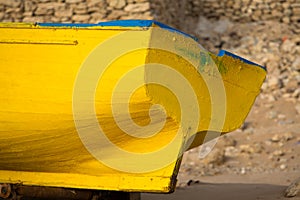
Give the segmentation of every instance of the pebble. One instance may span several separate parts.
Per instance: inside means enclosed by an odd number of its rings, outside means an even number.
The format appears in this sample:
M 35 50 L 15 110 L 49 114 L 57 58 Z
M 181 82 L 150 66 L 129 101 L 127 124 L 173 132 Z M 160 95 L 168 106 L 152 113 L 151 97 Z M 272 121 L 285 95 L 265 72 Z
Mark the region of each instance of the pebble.
M 294 122 L 294 120 L 290 119 L 286 119 L 288 120 L 279 120 L 278 123 L 280 125 L 284 125 L 293 124 Z
M 227 157 L 231 157 L 231 158 L 235 157 L 239 155 L 239 153 L 238 149 L 232 146 L 228 146 L 230 147 L 226 147 L 225 150 L 225 156 Z
M 255 131 L 256 130 L 252 127 L 250 127 L 246 129 L 245 128 L 244 133 L 249 134 L 253 134 Z
M 196 184 L 200 184 L 200 181 L 198 180 L 190 180 L 187 182 L 187 186 L 196 185 Z
M 265 140 L 265 144 L 268 146 L 271 146 L 272 145 L 272 141 L 267 140 L 266 142 Z
M 225 151 L 217 148 L 214 148 L 205 158 L 201 159 L 203 163 L 208 164 L 216 165 L 220 165 L 224 163 L 225 161 Z
M 294 197 L 298 195 L 299 193 L 300 195 L 300 176 L 299 178 L 292 182 L 285 191 L 285 197 Z
M 294 139 L 294 137 L 292 133 L 290 132 L 286 132 L 288 133 L 284 133 L 283 136 L 284 140 L 287 141 Z
M 275 150 L 273 153 L 274 156 L 281 156 L 285 155 L 284 151 L 280 150 Z
M 300 97 L 300 88 L 299 88 L 295 90 L 292 95 L 293 98 L 297 98 Z M 298 109 L 295 107 L 298 113 L 299 115 L 300 113 L 300 106 Z M 299 104 L 298 103 L 298 105 L 299 105 Z M 297 105 L 296 104 L 296 106 L 297 106 Z
M 279 114 L 278 117 L 278 119 L 285 119 L 287 117 L 283 114 Z
M 240 171 L 240 173 L 244 175 L 245 173 L 246 175 L 246 170 L 243 166 Z
M 278 112 L 273 110 L 272 110 L 268 112 L 268 117 L 269 119 L 273 119 L 277 118 Z
M 279 142 L 281 138 L 280 137 L 277 133 L 276 135 L 274 135 L 271 139 L 271 141 L 277 143 L 275 142 Z
M 287 168 L 287 165 L 283 164 L 281 164 L 280 167 L 281 170 L 283 170 Z
M 258 143 L 254 144 L 254 153 L 262 153 L 262 152 L 264 149 L 263 145 L 261 143 Z
M 282 87 L 282 83 L 280 79 L 277 78 L 279 77 L 270 77 L 268 80 L 268 87 L 272 89 L 280 88 Z
M 218 144 L 223 146 L 225 147 L 229 147 L 233 146 L 232 147 L 236 146 L 237 142 L 232 136 L 228 135 L 226 135 L 222 136 L 218 141 Z
M 300 116 L 300 104 L 297 104 L 295 107 L 295 109 L 298 115 L 299 114 Z
M 254 153 L 254 149 L 249 145 L 247 144 L 243 144 L 245 145 L 240 145 L 239 147 L 241 152 L 244 153 L 250 153 L 248 154 Z

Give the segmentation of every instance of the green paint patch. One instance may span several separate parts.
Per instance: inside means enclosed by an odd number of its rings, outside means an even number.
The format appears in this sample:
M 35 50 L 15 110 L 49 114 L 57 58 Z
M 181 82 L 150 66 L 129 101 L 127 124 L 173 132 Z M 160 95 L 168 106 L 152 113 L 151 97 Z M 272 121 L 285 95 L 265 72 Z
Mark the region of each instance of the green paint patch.
M 206 51 L 199 51 L 197 52 L 189 50 L 189 49 L 178 46 L 175 45 L 175 49 L 178 53 L 178 56 L 182 56 L 192 60 L 197 61 L 194 63 L 198 63 L 197 69 L 199 73 L 205 73 L 210 76 L 217 76 L 217 73 L 223 74 L 227 74 L 228 69 L 224 63 L 222 58 L 220 58 Z M 218 71 L 212 66 L 216 65 L 218 69 Z

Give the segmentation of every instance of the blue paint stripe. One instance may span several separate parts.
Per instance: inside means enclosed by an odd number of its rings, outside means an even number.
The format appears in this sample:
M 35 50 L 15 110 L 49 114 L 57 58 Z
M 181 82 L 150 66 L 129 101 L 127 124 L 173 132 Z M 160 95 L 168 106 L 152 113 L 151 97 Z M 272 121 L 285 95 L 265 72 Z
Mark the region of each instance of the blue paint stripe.
M 195 42 L 199 40 L 195 37 L 176 29 L 154 20 L 117 20 L 115 21 L 101 22 L 97 24 L 79 23 L 37 23 L 37 25 L 44 27 L 65 27 L 72 28 L 70 27 L 78 28 L 97 27 L 112 27 L 116 26 L 123 27 L 150 27 L 154 25 L 156 25 L 164 29 L 169 30 L 169 31 L 178 33 L 191 38 L 195 40 Z
M 265 70 L 266 71 L 267 71 L 266 67 L 250 61 L 246 59 L 236 55 L 232 53 L 225 50 L 220 50 L 218 54 L 219 57 L 221 57 L 225 55 L 232 57 L 236 59 L 238 59 L 248 64 L 257 66 Z
M 164 24 L 154 20 L 115 20 L 117 21 L 101 22 L 98 24 L 101 26 L 112 26 L 131 27 L 150 27 L 154 25 L 160 26 L 159 27 L 170 31 L 173 32 L 179 33 L 186 36 L 198 41 L 199 40 L 195 37 L 183 32 L 179 30 Z
M 81 23 L 37 23 L 38 26 L 47 27 L 60 27 L 77 28 L 98 27 L 151 27 L 154 25 L 156 25 L 160 27 L 169 31 L 178 33 L 191 38 L 195 40 L 195 42 L 199 40 L 195 37 L 176 29 L 154 20 L 114 20 L 116 21 L 101 22 L 97 24 Z M 260 65 L 255 63 L 236 55 L 224 50 L 221 50 L 218 55 L 218 56 L 222 56 L 227 55 L 240 60 L 246 63 L 260 67 L 266 71 L 266 67 Z
M 103 26 L 112 26 L 129 27 L 150 27 L 156 22 L 153 20 L 114 20 L 116 21 L 112 21 L 102 22 L 98 23 L 98 25 Z
M 65 27 L 69 28 L 73 27 L 75 28 L 79 27 L 78 28 L 84 27 L 82 28 L 90 27 L 94 27 L 99 26 L 98 24 L 94 24 L 82 23 L 37 23 L 38 26 L 45 27 Z

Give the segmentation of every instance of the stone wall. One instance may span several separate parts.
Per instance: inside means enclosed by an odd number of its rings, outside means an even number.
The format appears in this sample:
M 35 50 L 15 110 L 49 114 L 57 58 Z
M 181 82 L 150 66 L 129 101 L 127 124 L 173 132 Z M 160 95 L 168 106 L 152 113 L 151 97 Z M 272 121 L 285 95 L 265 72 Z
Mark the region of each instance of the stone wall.
M 183 28 L 191 22 L 193 22 L 199 18 L 199 16 L 204 16 L 209 19 L 217 20 L 225 17 L 232 21 L 241 22 L 245 22 L 265 20 L 273 20 L 289 24 L 300 24 L 300 0 L 0 0 L 0 21 L 31 22 L 86 22 L 95 23 L 100 21 L 131 18 L 138 19 L 155 19 L 178 28 Z
M 204 17 L 211 21 L 217 21 L 221 19 L 226 19 L 233 22 L 244 23 L 249 22 L 272 21 L 283 23 L 291 27 L 296 33 L 300 34 L 300 0 L 185 0 L 185 8 L 184 6 L 185 14 L 185 22 L 187 23 L 192 22 L 185 26 L 180 25 L 183 30 L 189 32 L 194 28 L 192 27 L 188 27 L 198 23 L 199 21 L 199 17 Z
M 300 23 L 300 0 L 197 0 L 192 2 L 192 6 L 190 8 L 190 13 L 193 15 L 202 15 L 208 17 L 206 18 L 218 19 L 221 17 L 225 17 L 230 19 L 232 21 L 244 22 L 255 21 L 261 21 L 271 20 L 278 21 L 286 23 Z
M 146 0 L 0 0 L 0 21 L 5 22 L 70 22 L 74 22 L 95 23 L 102 21 L 133 18 L 152 19 L 150 8 L 150 3 Z

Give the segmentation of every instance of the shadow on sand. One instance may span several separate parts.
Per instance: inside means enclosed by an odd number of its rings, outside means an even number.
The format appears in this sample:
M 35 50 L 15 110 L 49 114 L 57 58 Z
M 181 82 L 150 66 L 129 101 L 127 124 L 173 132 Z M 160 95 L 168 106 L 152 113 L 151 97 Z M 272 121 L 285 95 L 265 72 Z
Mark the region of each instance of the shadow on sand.
M 238 199 L 247 200 L 271 200 L 286 199 L 283 195 L 286 186 L 277 185 L 261 184 L 254 184 L 232 183 L 213 184 L 209 183 L 198 183 L 200 184 L 185 187 L 183 188 L 177 188 L 173 194 L 142 194 L 142 200 L 181 200 L 185 199 L 192 200 L 234 200 Z M 293 200 L 298 200 L 298 198 L 293 198 Z

